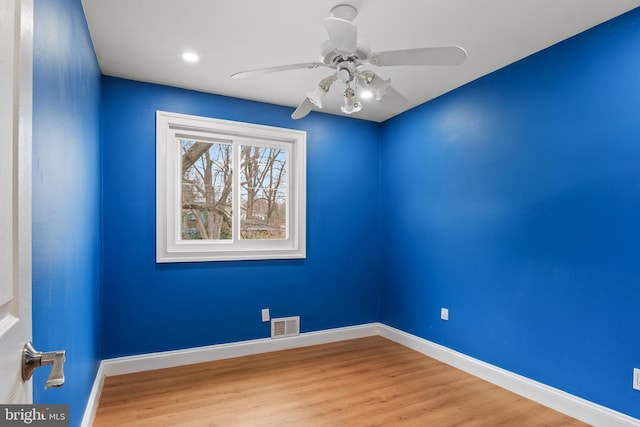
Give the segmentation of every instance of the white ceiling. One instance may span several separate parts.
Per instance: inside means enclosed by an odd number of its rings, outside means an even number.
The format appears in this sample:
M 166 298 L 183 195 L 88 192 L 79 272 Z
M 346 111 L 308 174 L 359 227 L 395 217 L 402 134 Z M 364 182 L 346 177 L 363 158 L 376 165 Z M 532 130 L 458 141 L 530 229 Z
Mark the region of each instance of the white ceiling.
M 634 8 L 640 6 L 639 0 L 308 0 L 82 0 L 102 74 L 294 107 L 332 70 L 325 68 L 293 70 L 245 79 L 230 79 L 232 73 L 252 69 L 318 60 L 321 46 L 327 38 L 323 24 L 332 7 L 341 2 L 356 6 L 360 12 L 353 22 L 358 26 L 358 39 L 369 44 L 373 52 L 444 45 L 459 45 L 468 51 L 467 61 L 460 66 L 368 67 L 384 78 L 391 78 L 393 86 L 408 99 L 413 107 Z M 375 101 L 365 101 L 364 108 L 353 117 L 382 122 L 393 115 Z M 323 101 L 325 113 L 341 114 L 342 91 L 336 83 Z M 186 49 L 200 54 L 200 61 L 194 64 L 182 62 L 181 55 Z

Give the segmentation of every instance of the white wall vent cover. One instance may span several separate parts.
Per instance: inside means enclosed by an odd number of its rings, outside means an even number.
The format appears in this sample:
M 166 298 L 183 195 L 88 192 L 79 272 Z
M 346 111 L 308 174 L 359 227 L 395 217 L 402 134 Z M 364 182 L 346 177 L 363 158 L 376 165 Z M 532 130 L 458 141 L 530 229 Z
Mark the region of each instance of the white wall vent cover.
M 279 318 L 275 318 L 271 320 L 271 338 L 281 338 L 286 337 L 295 336 L 299 335 L 300 331 L 300 316 L 295 316 L 293 317 Z

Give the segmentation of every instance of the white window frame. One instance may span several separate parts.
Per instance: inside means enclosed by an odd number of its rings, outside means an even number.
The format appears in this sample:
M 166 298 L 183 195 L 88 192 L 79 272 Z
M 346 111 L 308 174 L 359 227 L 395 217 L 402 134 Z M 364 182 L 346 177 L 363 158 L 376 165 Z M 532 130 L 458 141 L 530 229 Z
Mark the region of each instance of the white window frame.
M 156 263 L 212 261 L 286 259 L 306 258 L 306 132 L 302 131 L 160 111 L 156 111 Z M 287 213 L 288 223 L 287 238 L 279 240 L 239 240 L 236 233 L 240 223 L 240 209 L 233 209 L 234 238 L 230 240 L 181 240 L 181 194 L 182 182 L 180 141 L 185 135 L 204 136 L 211 139 L 230 141 L 234 144 L 248 144 L 260 146 L 284 148 L 288 150 Z M 233 150 L 233 206 L 239 206 L 239 181 L 240 177 L 239 150 Z

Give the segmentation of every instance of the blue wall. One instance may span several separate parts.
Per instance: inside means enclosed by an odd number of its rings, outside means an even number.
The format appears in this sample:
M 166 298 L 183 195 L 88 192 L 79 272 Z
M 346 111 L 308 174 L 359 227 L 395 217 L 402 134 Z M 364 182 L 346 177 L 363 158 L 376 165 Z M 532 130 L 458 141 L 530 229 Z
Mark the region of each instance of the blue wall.
M 81 5 L 80 0 L 36 0 L 34 6 L 33 157 L 33 340 L 36 348 L 44 351 L 67 349 L 66 382 L 63 388 L 46 390 L 42 389 L 50 368 L 38 369 L 34 375 L 34 402 L 39 403 L 70 403 L 71 425 L 79 425 L 96 372 L 99 355 L 101 248 L 100 91 L 100 75 Z
M 640 417 L 640 392 L 632 390 L 632 368 L 640 366 L 639 310 L 640 290 L 640 8 L 423 105 L 382 125 L 381 222 L 385 273 L 380 321 L 517 373 L 635 417 Z M 450 308 L 450 321 L 439 319 L 441 306 Z
M 68 349 L 67 383 L 63 389 L 43 391 L 46 372 L 35 372 L 35 402 L 71 404 L 72 426 L 79 423 L 95 373 L 97 359 L 267 337 L 269 325 L 260 321 L 260 308 L 270 307 L 273 316 L 301 315 L 303 332 L 380 321 L 627 414 L 640 418 L 640 393 L 631 389 L 631 370 L 640 363 L 640 339 L 635 328 L 640 299 L 640 144 L 640 56 L 639 9 L 410 111 L 381 125 L 317 113 L 293 122 L 288 108 L 108 77 L 101 79 L 79 0 L 35 0 L 33 248 L 34 342 L 39 349 Z M 155 110 L 162 110 L 308 130 L 308 256 L 306 260 L 155 264 Z M 448 323 L 439 319 L 440 306 L 451 309 Z
M 104 255 L 103 336 L 104 356 L 109 357 L 184 348 L 266 337 L 270 335 L 269 323 L 261 323 L 260 309 L 270 307 L 272 317 L 301 315 L 301 330 L 310 331 L 376 321 L 380 281 L 378 201 L 379 167 L 378 124 L 315 113 L 300 121 L 290 120 L 291 109 L 277 106 L 114 78 L 103 77 Z M 307 258 L 303 260 L 155 264 L 155 113 L 159 110 L 307 130 Z

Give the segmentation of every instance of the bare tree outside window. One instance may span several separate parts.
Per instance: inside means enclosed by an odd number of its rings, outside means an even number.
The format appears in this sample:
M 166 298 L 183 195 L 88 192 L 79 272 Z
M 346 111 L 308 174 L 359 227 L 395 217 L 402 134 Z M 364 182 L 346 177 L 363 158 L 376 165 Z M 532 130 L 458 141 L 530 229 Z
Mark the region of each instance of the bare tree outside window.
M 282 149 L 244 145 L 241 146 L 240 181 L 240 238 L 245 240 L 252 239 L 287 239 L 287 173 L 287 152 Z
M 232 195 L 232 145 L 223 143 L 213 143 L 189 140 L 181 140 L 182 160 L 182 240 L 229 240 L 233 238 Z M 286 150 L 276 148 L 242 145 L 240 151 L 240 238 L 244 240 L 286 239 L 287 213 L 287 200 Z
M 232 145 L 223 143 L 212 143 L 189 140 L 181 140 L 182 160 L 182 240 L 227 240 L 232 239 Z

